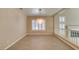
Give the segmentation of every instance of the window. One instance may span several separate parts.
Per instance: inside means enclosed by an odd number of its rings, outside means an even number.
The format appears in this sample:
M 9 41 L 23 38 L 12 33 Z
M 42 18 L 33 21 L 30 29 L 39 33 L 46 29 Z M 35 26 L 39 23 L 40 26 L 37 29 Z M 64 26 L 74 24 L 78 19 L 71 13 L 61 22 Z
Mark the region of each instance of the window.
M 65 17 L 64 16 L 60 16 L 59 19 L 59 30 L 60 34 L 64 34 L 65 32 Z
M 44 32 L 45 28 L 45 20 L 43 19 L 35 19 L 37 20 L 33 19 L 32 22 L 32 30 L 40 31 L 43 30 Z

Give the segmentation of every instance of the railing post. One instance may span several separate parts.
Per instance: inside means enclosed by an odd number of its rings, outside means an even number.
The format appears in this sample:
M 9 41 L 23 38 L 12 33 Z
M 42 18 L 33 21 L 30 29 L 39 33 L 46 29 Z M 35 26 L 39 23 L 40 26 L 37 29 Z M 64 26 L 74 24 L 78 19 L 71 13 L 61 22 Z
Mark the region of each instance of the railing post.
M 65 36 L 68 37 L 68 26 L 65 26 L 65 32 L 66 32 Z

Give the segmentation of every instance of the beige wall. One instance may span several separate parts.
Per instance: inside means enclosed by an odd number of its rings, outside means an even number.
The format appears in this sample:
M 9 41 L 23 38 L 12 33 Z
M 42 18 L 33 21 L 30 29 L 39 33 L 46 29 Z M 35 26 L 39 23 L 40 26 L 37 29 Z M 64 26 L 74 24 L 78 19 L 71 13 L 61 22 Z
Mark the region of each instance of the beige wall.
M 36 33 L 52 33 L 53 31 L 53 17 L 51 16 L 28 16 L 27 19 L 27 25 L 28 25 L 27 29 L 28 33 L 35 33 L 37 32 L 33 32 L 32 29 L 32 19 L 36 19 L 40 17 L 45 19 L 46 25 L 46 31 L 42 32 L 41 31 Z
M 21 10 L 17 9 L 14 8 L 13 10 L 12 8 L 10 9 L 7 8 L 3 9 L 1 7 L 0 12 L 0 49 L 4 49 L 5 48 L 14 42 L 20 37 L 26 33 L 26 17 L 22 12 Z

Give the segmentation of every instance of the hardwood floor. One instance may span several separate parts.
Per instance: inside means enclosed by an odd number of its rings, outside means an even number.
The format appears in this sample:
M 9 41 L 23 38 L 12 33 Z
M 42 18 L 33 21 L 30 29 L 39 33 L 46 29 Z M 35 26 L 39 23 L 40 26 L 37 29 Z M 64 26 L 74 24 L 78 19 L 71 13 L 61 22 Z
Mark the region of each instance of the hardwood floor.
M 32 36 L 27 36 L 22 39 L 18 42 L 8 49 L 9 50 L 73 50 L 73 48 L 72 48 L 66 44 L 62 42 L 62 41 L 51 35 L 41 35 L 43 36 L 39 35 L 30 35 Z

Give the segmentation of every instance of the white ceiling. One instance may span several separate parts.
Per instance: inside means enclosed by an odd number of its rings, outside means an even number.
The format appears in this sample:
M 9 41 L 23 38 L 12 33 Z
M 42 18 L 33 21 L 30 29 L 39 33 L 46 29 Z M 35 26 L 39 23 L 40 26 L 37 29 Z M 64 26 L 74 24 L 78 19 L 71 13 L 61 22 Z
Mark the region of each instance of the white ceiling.
M 22 9 L 24 13 L 28 16 L 50 16 L 54 14 L 63 8 L 24 8 Z M 39 9 L 41 9 L 41 11 L 39 13 Z

